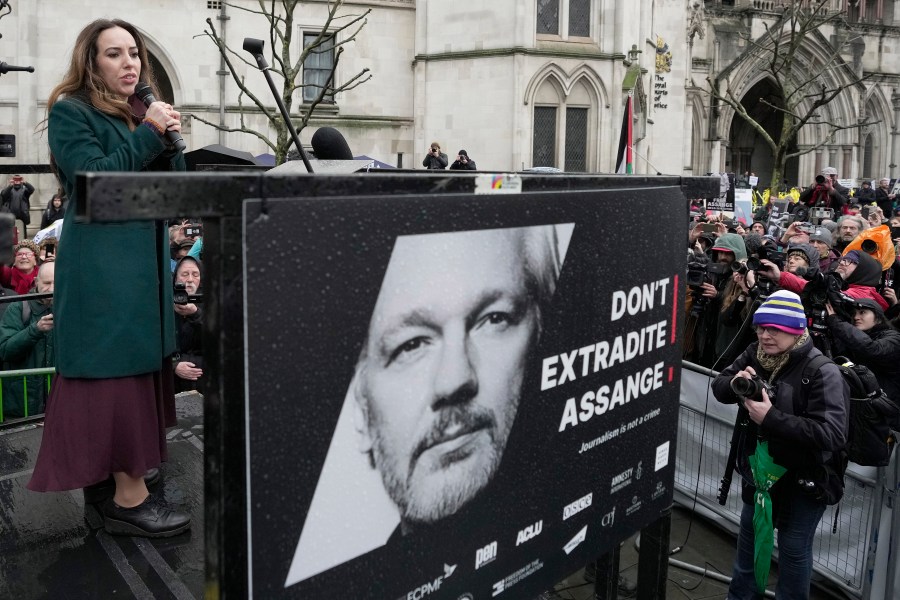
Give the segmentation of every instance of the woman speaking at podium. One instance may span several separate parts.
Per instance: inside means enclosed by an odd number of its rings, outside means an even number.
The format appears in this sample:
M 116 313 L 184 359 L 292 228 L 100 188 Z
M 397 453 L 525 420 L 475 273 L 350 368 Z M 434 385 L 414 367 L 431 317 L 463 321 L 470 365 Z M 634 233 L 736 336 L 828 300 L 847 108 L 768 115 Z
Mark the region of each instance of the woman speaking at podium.
M 175 535 L 190 528 L 190 516 L 162 505 L 148 490 L 143 475 L 166 459 L 165 427 L 175 425 L 172 366 L 170 356 L 174 350 L 174 320 L 167 232 L 155 222 L 81 223 L 75 221 L 79 199 L 75 184 L 76 172 L 119 171 L 184 171 L 184 156 L 168 140 L 180 139 L 180 115 L 169 104 L 149 98 L 146 107 L 134 91 L 143 80 L 156 92 L 146 46 L 136 27 L 124 21 L 100 19 L 89 24 L 78 34 L 68 70 L 49 96 L 47 127 L 52 165 L 71 203 L 62 228 L 57 260 L 54 300 L 57 372 L 48 402 L 42 444 L 29 488 L 36 491 L 60 491 L 80 488 L 107 489 L 112 496 L 100 505 L 106 530 L 112 534 L 160 537 Z

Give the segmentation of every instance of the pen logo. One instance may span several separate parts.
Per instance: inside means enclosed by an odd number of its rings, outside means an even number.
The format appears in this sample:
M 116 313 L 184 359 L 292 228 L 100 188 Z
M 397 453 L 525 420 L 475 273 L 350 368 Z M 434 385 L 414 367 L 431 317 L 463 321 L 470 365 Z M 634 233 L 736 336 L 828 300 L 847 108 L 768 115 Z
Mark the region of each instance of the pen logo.
M 478 569 L 494 560 L 497 555 L 497 542 L 494 541 L 482 548 L 477 550 L 476 555 L 475 569 Z

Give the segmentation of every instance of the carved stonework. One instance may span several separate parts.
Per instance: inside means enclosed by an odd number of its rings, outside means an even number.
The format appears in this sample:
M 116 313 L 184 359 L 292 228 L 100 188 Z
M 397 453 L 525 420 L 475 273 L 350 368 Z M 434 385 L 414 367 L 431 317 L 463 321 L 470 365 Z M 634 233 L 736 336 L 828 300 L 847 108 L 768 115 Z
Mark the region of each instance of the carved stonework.
M 656 55 L 656 71 L 659 73 L 671 72 L 672 60 L 672 55 L 667 44 L 662 37 L 657 36 Z
M 689 0 L 690 15 L 688 23 L 687 34 L 689 43 L 692 43 L 695 35 L 704 40 L 705 32 L 703 22 L 705 14 L 703 1 L 695 0 Z

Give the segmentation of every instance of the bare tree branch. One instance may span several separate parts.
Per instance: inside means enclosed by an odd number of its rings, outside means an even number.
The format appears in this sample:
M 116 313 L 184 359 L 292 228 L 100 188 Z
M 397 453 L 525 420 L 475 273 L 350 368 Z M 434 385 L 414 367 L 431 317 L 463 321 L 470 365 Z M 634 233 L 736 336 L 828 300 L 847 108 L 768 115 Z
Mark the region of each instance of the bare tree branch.
M 268 25 L 271 61 L 270 72 L 282 77 L 281 100 L 290 115 L 292 107 L 294 91 L 306 87 L 301 78 L 306 61 L 310 55 L 334 51 L 332 68 L 324 85 L 305 84 L 318 91 L 315 98 L 306 108 L 305 114 L 300 114 L 298 132 L 305 127 L 316 109 L 339 93 L 349 91 L 370 80 L 372 76 L 367 67 L 350 76 L 340 85 L 333 84 L 343 50 L 353 42 L 366 24 L 371 8 L 359 13 L 341 13 L 340 9 L 345 5 L 344 0 L 328 0 L 328 15 L 314 40 L 300 50 L 295 60 L 291 52 L 296 52 L 293 37 L 296 31 L 294 16 L 303 4 L 303 0 L 257 0 L 257 7 L 251 8 L 225 2 L 226 6 L 265 18 Z M 258 66 L 225 44 L 210 18 L 206 19 L 208 29 L 202 33 L 215 44 L 239 91 L 238 103 L 240 118 L 240 127 L 226 127 L 195 116 L 201 122 L 222 131 L 251 134 L 264 141 L 275 152 L 277 165 L 283 161 L 292 142 L 289 127 L 294 127 L 294 123 L 285 123 L 280 113 L 273 110 L 247 88 L 242 78 L 238 76 L 235 65 L 238 60 L 255 71 Z M 244 96 L 265 116 L 276 135 L 274 141 L 265 134 L 248 127 L 244 119 Z
M 711 97 L 733 110 L 772 150 L 775 160 L 771 185 L 780 184 L 787 159 L 807 153 L 828 143 L 837 131 L 857 128 L 870 124 L 862 122 L 843 124 L 821 119 L 820 112 L 849 88 L 862 85 L 867 78 L 854 73 L 843 57 L 846 48 L 858 36 L 845 34 L 843 12 L 828 10 L 832 0 L 795 0 L 786 4 L 774 22 L 764 23 L 765 31 L 755 39 L 748 34 L 741 35 L 748 49 L 740 60 L 755 63 L 763 74 L 780 93 L 780 99 L 754 98 L 756 105 L 768 109 L 767 115 L 780 114 L 780 124 L 770 133 L 744 106 L 728 77 L 710 75 L 707 80 Z M 806 126 L 827 126 L 826 140 L 799 150 L 794 150 L 797 138 Z M 826 52 L 806 53 L 805 46 L 818 38 Z M 836 27 L 837 38 L 819 33 L 824 27 Z

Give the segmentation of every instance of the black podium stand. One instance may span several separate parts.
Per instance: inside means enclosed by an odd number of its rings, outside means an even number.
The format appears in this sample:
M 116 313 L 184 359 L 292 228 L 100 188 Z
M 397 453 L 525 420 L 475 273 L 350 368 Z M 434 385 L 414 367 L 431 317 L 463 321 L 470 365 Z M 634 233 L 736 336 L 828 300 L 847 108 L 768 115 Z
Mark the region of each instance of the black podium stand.
M 515 187 L 516 194 L 491 193 L 484 174 L 380 172 L 342 176 L 269 174 L 254 172 L 208 172 L 177 174 L 141 173 L 92 173 L 79 176 L 79 219 L 95 222 L 135 220 L 162 220 L 186 216 L 203 218 L 205 388 L 205 528 L 207 598 L 286 597 L 326 597 L 312 586 L 317 577 L 328 584 L 328 572 L 310 575 L 292 585 L 283 579 L 290 556 L 273 555 L 269 567 L 250 560 L 254 551 L 252 523 L 258 536 L 267 523 L 258 507 L 269 499 L 257 495 L 248 506 L 248 474 L 254 479 L 258 466 L 248 467 L 248 450 L 255 442 L 248 442 L 246 350 L 258 341 L 245 339 L 247 256 L 257 256 L 250 247 L 260 238 L 247 237 L 249 231 L 283 231 L 275 225 L 292 220 L 293 207 L 303 205 L 314 220 L 323 208 L 346 202 L 349 217 L 372 214 L 369 205 L 382 199 L 392 208 L 380 239 L 393 240 L 395 236 L 419 232 L 419 224 L 396 225 L 428 213 L 423 234 L 443 230 L 433 219 L 448 218 L 447 231 L 574 221 L 576 233 L 565 266 L 593 264 L 587 236 L 578 223 L 625 215 L 633 228 L 633 237 L 620 235 L 613 240 L 617 252 L 608 259 L 613 268 L 629 248 L 621 245 L 631 242 L 667 245 L 653 251 L 667 253 L 668 297 L 675 304 L 685 288 L 676 275 L 685 273 L 684 235 L 687 231 L 688 199 L 716 197 L 720 181 L 713 177 L 558 175 L 494 175 L 496 190 Z M 352 597 L 386 598 L 409 597 L 447 598 L 520 597 L 542 578 L 569 574 L 561 571 L 574 560 L 593 560 L 589 550 L 598 529 L 611 544 L 598 565 L 597 598 L 616 597 L 617 548 L 612 552 L 612 541 L 623 539 L 640 528 L 643 539 L 637 597 L 643 600 L 665 597 L 672 485 L 649 488 L 653 466 L 643 461 L 634 466 L 615 468 L 597 484 L 593 497 L 569 494 L 582 508 L 594 502 L 597 514 L 584 522 L 587 530 L 571 536 L 576 517 L 561 519 L 541 513 L 544 532 L 538 540 L 572 539 L 554 554 L 541 554 L 525 572 L 501 553 L 493 567 L 444 560 L 444 575 L 423 572 L 400 592 L 375 585 Z M 681 305 L 664 307 L 673 327 L 665 333 L 666 359 L 671 365 L 665 386 L 672 387 L 680 381 L 680 322 L 675 315 Z M 619 505 L 611 505 L 619 524 L 628 522 L 631 509 L 644 525 L 631 532 L 616 524 L 603 533 L 601 503 L 614 496 L 628 497 Z M 369 580 L 376 551 L 357 559 L 340 576 Z M 656 425 L 671 438 L 673 458 L 676 404 Z M 374 302 L 387 254 L 383 254 L 366 297 L 369 303 Z M 563 435 L 584 426 L 571 414 L 558 425 Z M 521 540 L 509 543 L 508 554 L 518 560 L 526 556 Z M 630 276 L 637 287 L 663 280 L 655 276 L 649 281 L 637 272 Z M 661 462 L 657 451 L 657 472 L 672 470 L 674 460 Z M 613 278 L 607 295 L 625 286 Z M 311 221 L 309 230 L 297 236 L 314 235 L 319 224 Z M 289 257 L 275 256 L 271 265 L 275 268 Z M 301 496 L 317 484 L 314 470 L 310 486 L 304 486 Z M 559 413 L 568 395 L 580 395 L 580 388 L 559 400 Z M 365 233 L 369 226 L 357 228 L 350 224 L 348 231 Z M 638 509 L 654 506 L 652 519 Z M 287 249 L 294 245 L 284 240 L 273 245 Z M 617 496 L 617 486 L 633 486 Z M 525 530 L 518 522 L 509 525 L 512 530 Z M 654 238 L 657 223 L 665 235 Z M 298 532 L 290 532 L 291 550 Z M 326 217 L 341 221 L 340 215 L 330 214 Z M 628 225 L 616 229 L 627 235 Z M 253 414 L 266 412 L 255 406 Z M 561 417 L 554 411 L 551 422 Z M 578 547 L 586 537 L 589 543 Z

